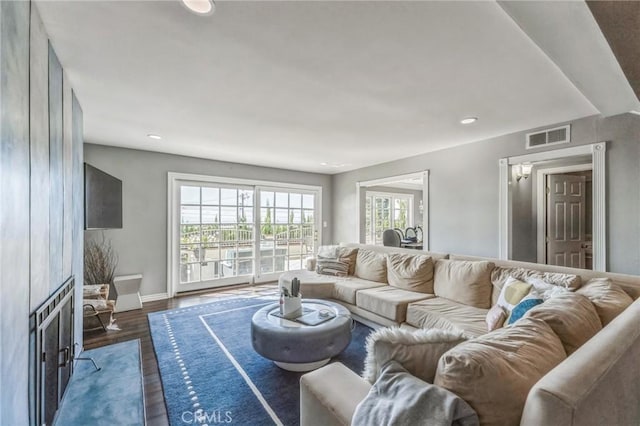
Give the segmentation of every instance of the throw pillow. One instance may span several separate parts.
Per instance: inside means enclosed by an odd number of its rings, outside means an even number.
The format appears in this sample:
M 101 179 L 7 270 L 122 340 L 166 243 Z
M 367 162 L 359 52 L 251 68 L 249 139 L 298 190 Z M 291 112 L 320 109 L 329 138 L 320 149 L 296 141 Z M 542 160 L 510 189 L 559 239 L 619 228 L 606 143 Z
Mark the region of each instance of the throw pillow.
M 521 281 L 527 282 L 527 278 L 532 277 L 538 278 L 549 284 L 566 288 L 573 291 L 580 287 L 581 283 L 581 277 L 574 274 L 568 274 L 549 272 L 545 272 L 523 268 L 511 267 L 496 267 L 492 272 L 491 279 L 493 286 L 492 299 L 492 303 L 496 302 L 504 284 L 509 277 L 515 278 Z
M 489 309 L 491 305 L 491 292 L 492 288 L 490 278 L 491 272 L 494 267 L 494 262 L 482 261 L 444 260 L 437 260 L 435 265 L 434 280 L 434 293 L 438 296 L 443 297 L 464 304 L 484 309 Z
M 408 330 L 394 327 L 380 329 L 372 333 L 367 337 L 366 344 L 367 355 L 365 361 L 365 368 L 362 376 L 372 384 L 376 381 L 383 365 L 392 360 L 396 360 L 415 376 L 428 382 L 433 382 L 438 361 L 441 355 L 453 347 L 466 340 L 465 336 L 460 332 L 436 329 L 428 329 Z
M 509 315 L 513 309 L 524 297 L 528 295 L 531 290 L 532 286 L 531 284 L 521 281 L 510 276 L 506 281 L 501 291 L 497 301 L 497 305 L 501 306 Z
M 391 253 L 387 255 L 387 265 L 388 281 L 389 285 L 403 289 L 422 293 L 433 294 L 433 262 L 431 257 L 423 255 L 412 255 L 397 253 Z
M 532 285 L 533 289 L 532 291 L 536 291 L 540 295 L 543 300 L 547 300 L 555 296 L 565 292 L 569 292 L 570 290 L 563 286 L 555 285 L 545 281 L 537 276 L 526 277 L 526 282 Z
M 514 307 L 509 316 L 507 320 L 507 325 L 513 324 L 524 316 L 529 310 L 538 305 L 543 303 L 544 301 L 541 295 L 535 291 L 533 291 L 524 298 Z
M 387 283 L 387 274 L 386 259 L 385 255 L 368 249 L 359 249 L 356 258 L 355 275 L 359 278 L 376 282 Z
M 519 425 L 526 398 L 531 388 L 546 374 L 565 359 L 566 355 L 559 338 L 544 321 L 524 318 L 512 327 L 505 327 L 462 343 L 447 352 L 440 358 L 434 384 L 449 390 L 464 399 L 477 412 L 481 425 Z
M 486 316 L 487 330 L 492 331 L 502 327 L 507 317 L 506 313 L 502 307 L 496 304 L 489 311 Z
M 614 283 L 608 278 L 595 278 L 590 280 L 577 291 L 577 293 L 584 295 L 593 303 L 600 319 L 603 327 L 610 323 L 616 317 L 630 305 L 633 303 L 633 299 L 618 285 Z
M 572 354 L 583 344 L 594 336 L 602 327 L 599 317 L 594 306 L 586 296 L 572 292 L 568 292 L 556 296 L 533 308 L 525 314 L 525 318 L 533 318 L 545 321 L 553 330 L 560 339 L 568 356 Z
M 348 275 L 349 268 L 350 266 L 350 262 L 348 258 L 326 258 L 318 256 L 316 263 L 316 272 L 319 274 L 344 277 Z
M 383 367 L 380 377 L 365 398 L 360 402 L 356 408 L 350 424 L 354 426 L 387 425 L 472 426 L 479 426 L 478 417 L 474 410 L 461 398 L 443 388 L 433 385 L 413 376 L 397 362 L 391 361 Z
M 355 258 L 358 248 L 349 248 L 336 245 L 329 245 L 327 246 L 319 246 L 317 258 L 315 261 L 315 269 L 317 273 L 326 275 L 337 276 L 341 276 L 352 275 L 355 264 Z

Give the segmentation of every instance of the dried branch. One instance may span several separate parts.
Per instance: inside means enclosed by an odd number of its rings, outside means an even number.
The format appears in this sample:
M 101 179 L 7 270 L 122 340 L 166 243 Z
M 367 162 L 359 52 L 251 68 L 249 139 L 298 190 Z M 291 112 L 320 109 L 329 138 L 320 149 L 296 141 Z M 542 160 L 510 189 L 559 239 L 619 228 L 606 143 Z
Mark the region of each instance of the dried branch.
M 111 284 L 113 279 L 118 260 L 117 256 L 114 252 L 109 241 L 97 242 L 93 240 L 89 240 L 85 242 L 84 257 L 84 278 L 85 284 Z

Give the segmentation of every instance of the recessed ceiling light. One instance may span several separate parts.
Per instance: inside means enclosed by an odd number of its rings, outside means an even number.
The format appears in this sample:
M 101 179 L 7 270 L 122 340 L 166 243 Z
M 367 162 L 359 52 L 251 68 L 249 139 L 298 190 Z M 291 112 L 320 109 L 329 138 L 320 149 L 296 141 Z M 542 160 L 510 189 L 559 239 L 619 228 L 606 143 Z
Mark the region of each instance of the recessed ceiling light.
M 215 10 L 215 4 L 213 0 L 182 0 L 183 4 L 190 10 L 195 13 L 199 15 L 208 15 L 212 14 Z
M 149 134 L 146 136 L 152 139 L 157 140 L 163 139 L 160 137 L 162 136 L 160 136 L 156 134 Z
M 477 121 L 479 119 L 476 117 L 466 117 L 461 120 L 460 121 L 461 124 L 471 124 Z

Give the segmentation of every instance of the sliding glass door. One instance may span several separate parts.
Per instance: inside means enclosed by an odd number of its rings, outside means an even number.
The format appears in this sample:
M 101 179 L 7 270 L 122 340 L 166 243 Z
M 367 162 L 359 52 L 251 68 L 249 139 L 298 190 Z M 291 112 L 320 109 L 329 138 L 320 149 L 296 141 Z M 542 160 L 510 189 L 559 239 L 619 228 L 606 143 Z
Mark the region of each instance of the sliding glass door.
M 173 205 L 169 207 L 178 213 L 173 234 L 179 238 L 171 244 L 177 248 L 178 255 L 173 261 L 176 270 L 174 292 L 196 290 L 210 287 L 276 279 L 281 272 L 303 268 L 303 259 L 315 252 L 318 238 L 319 208 L 319 190 L 292 188 L 278 186 L 242 185 L 225 183 L 190 181 L 176 181 Z

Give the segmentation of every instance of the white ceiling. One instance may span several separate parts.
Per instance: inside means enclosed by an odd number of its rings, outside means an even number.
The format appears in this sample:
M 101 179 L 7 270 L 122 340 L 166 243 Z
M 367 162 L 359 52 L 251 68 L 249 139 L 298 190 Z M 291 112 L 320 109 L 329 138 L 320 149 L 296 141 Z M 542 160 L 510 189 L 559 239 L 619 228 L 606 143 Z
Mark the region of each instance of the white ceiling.
M 195 16 L 176 1 L 46 1 L 37 3 L 49 35 L 84 110 L 86 142 L 134 148 L 273 167 L 325 173 L 336 173 L 525 129 L 543 126 L 599 113 L 595 106 L 503 9 L 495 2 L 266 2 L 216 1 L 216 13 L 207 17 Z M 479 122 L 465 127 L 458 122 L 465 116 L 479 116 Z M 148 138 L 148 132 L 162 135 L 160 142 Z

